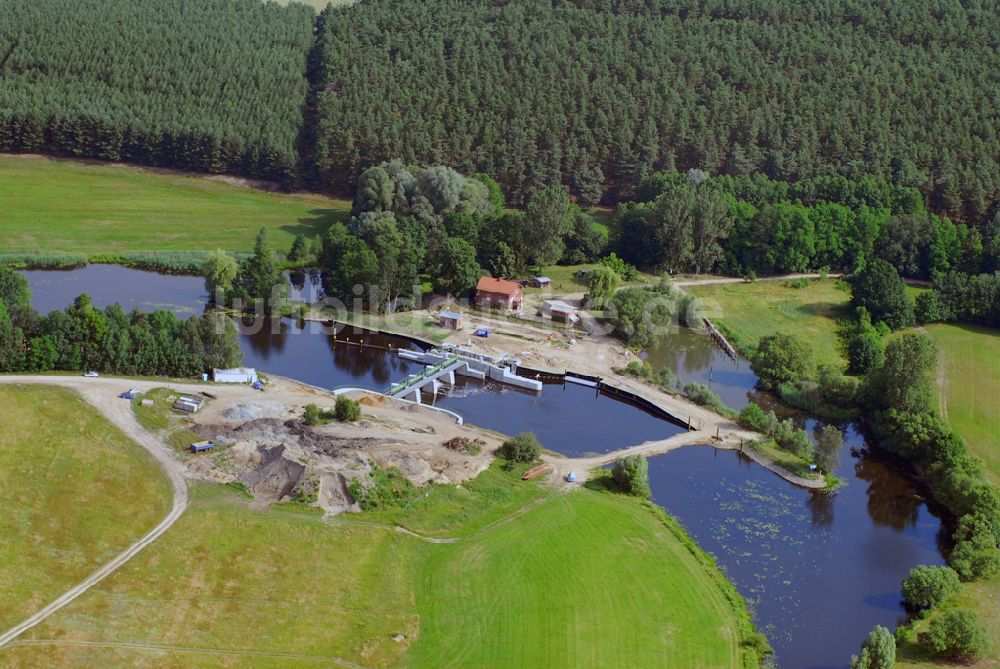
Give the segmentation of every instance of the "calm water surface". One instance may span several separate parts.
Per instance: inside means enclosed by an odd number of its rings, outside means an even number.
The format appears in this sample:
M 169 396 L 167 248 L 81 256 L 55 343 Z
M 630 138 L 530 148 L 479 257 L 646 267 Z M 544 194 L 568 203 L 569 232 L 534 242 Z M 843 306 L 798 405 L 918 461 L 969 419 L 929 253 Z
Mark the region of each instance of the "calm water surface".
M 849 426 L 838 473 L 846 485 L 832 495 L 799 489 L 735 453 L 703 447 L 686 447 L 649 461 L 654 499 L 680 520 L 703 548 L 713 554 L 754 610 L 756 621 L 776 649 L 778 666 L 794 669 L 845 668 L 872 625 L 894 626 L 906 618 L 899 599 L 899 581 L 917 564 L 941 564 L 942 523 L 896 465 L 869 453 L 862 436 Z M 679 429 L 629 405 L 595 395 L 594 389 L 576 385 L 546 385 L 541 394 L 462 380 L 434 402 L 462 414 L 468 422 L 507 433 L 533 430 L 547 448 L 572 455 L 605 452 L 678 433 Z M 289 320 L 240 323 L 244 364 L 327 388 L 351 386 L 383 390 L 421 366 L 399 359 L 393 349 L 414 346 L 404 339 L 338 330 L 337 341 L 328 332 Z M 126 308 L 171 308 L 184 315 L 200 312 L 204 305 L 202 279 L 97 265 L 71 271 L 26 271 L 38 311 L 64 308 L 81 292 L 88 292 L 98 306 L 118 301 Z M 729 405 L 737 408 L 760 396 L 753 390 L 756 380 L 746 361 L 730 359 L 703 334 L 683 329 L 644 354 L 657 369 L 667 365 L 684 380 L 709 384 Z M 322 292 L 317 277 L 306 273 L 290 276 L 292 299 L 313 299 Z M 365 338 L 365 349 L 344 342 Z M 800 420 L 810 430 L 819 423 Z

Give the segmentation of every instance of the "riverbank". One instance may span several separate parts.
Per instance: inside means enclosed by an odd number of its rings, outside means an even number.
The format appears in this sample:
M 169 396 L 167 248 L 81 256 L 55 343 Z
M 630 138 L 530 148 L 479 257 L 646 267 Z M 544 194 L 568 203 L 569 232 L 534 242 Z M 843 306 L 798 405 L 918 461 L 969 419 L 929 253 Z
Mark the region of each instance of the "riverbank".
M 744 428 L 730 418 L 716 413 L 681 396 L 663 392 L 640 380 L 616 371 L 637 357 L 620 342 L 608 335 L 598 334 L 577 338 L 558 334 L 547 328 L 522 321 L 499 320 L 481 312 L 465 312 L 466 325 L 463 331 L 455 332 L 438 327 L 432 315 L 423 309 L 399 314 L 372 316 L 365 315 L 350 324 L 359 327 L 375 327 L 378 332 L 407 338 L 428 347 L 446 343 L 468 347 L 488 355 L 507 355 L 520 359 L 523 366 L 555 376 L 562 376 L 569 372 L 600 378 L 600 384 L 615 397 L 617 391 L 638 397 L 676 419 L 679 424 L 690 426 L 688 434 L 636 445 L 594 458 L 566 458 L 553 460 L 556 471 L 551 478 L 555 481 L 572 471 L 578 473 L 607 464 L 624 455 L 639 453 L 649 456 L 662 454 L 686 444 L 701 444 L 729 450 L 740 450 L 756 462 L 794 485 L 815 489 L 826 488 L 824 478 L 808 479 L 789 470 L 764 453 L 744 447 L 764 436 Z M 481 327 L 490 328 L 489 339 L 470 338 L 467 333 Z M 435 335 L 432 340 L 425 337 L 428 330 Z
M 261 505 L 228 486 L 197 481 L 191 483 L 191 505 L 172 528 L 106 579 L 0 651 L 1 662 L 21 665 L 145 663 L 151 658 L 208 661 L 219 656 L 260 663 L 325 663 L 373 666 L 440 666 L 460 659 L 476 666 L 492 666 L 498 658 L 520 657 L 537 666 L 609 665 L 627 656 L 635 667 L 696 664 L 741 669 L 759 666 L 758 649 L 767 647 L 754 632 L 744 601 L 708 557 L 664 511 L 633 498 L 579 488 L 569 493 L 520 479 L 521 468 L 508 471 L 495 465 L 459 485 L 435 485 L 406 505 L 353 515 L 349 522 L 332 521 L 282 505 Z M 152 389 L 168 382 L 59 376 L 32 378 L 0 377 L 0 382 L 58 384 L 80 390 L 105 410 L 131 412 L 129 403 L 112 395 L 120 384 Z M 277 387 L 263 394 L 243 386 L 175 384 L 186 392 L 205 386 L 215 396 L 198 419 L 212 419 L 252 399 L 276 401 Z M 426 420 L 428 413 L 407 408 L 397 419 Z M 306 400 L 324 393 L 288 388 Z M 539 600 L 560 602 L 558 611 L 536 605 Z

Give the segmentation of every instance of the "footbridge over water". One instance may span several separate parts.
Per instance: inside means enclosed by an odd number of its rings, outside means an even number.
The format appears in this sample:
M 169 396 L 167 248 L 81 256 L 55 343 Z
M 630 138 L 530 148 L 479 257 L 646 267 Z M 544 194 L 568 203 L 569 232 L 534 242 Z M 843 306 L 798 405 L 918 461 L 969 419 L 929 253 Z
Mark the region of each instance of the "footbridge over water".
M 425 351 L 398 350 L 399 357 L 425 364 L 425 369 L 391 386 L 386 394 L 397 399 L 411 399 L 416 402 L 420 403 L 422 390 L 429 387 L 435 396 L 443 384 L 455 385 L 456 375 L 468 377 L 483 381 L 490 380 L 538 392 L 542 390 L 542 381 L 527 378 L 517 375 L 517 361 L 509 358 L 495 358 L 457 347 L 447 347 Z

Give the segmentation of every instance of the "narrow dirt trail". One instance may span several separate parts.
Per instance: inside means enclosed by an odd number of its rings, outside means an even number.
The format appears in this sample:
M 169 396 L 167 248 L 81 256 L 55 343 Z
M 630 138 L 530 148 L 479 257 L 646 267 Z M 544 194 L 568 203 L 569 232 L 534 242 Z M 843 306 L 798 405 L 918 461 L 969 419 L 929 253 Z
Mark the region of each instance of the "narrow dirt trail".
M 275 658 L 308 661 L 360 669 L 361 665 L 356 664 L 334 656 L 318 656 L 305 654 L 209 648 L 192 647 L 120 642 L 107 642 L 61 639 L 31 639 L 15 641 L 11 646 L 70 646 L 100 648 L 114 648 L 159 651 L 205 655 L 240 657 Z
M 131 410 L 131 404 L 122 400 L 117 400 L 117 404 L 107 401 L 124 382 L 113 379 L 114 385 L 108 384 L 109 379 L 84 379 L 75 377 L 43 376 L 0 376 L 0 384 L 36 384 L 66 387 L 76 390 L 103 415 L 127 435 L 148 451 L 164 470 L 171 483 L 173 491 L 173 505 L 166 517 L 150 531 L 88 577 L 40 610 L 0 635 L 1 648 L 64 607 L 101 581 L 166 532 L 184 512 L 188 504 L 188 492 L 181 465 L 171 455 L 163 445 L 138 424 Z
M 944 421 L 948 421 L 948 414 L 947 393 L 948 383 L 946 366 L 947 362 L 943 355 L 939 351 L 938 361 L 935 373 L 935 382 L 938 390 L 937 394 L 938 396 L 939 414 Z M 915 329 L 927 337 L 932 338 L 930 333 L 923 325 L 918 325 Z

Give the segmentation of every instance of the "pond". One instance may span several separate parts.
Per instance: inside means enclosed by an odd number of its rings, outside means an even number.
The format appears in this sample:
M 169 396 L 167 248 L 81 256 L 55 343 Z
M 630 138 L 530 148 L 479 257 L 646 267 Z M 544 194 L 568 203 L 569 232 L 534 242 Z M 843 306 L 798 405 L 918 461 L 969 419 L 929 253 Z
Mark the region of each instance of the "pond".
M 689 446 L 649 461 L 654 499 L 680 520 L 703 548 L 712 553 L 755 612 L 755 620 L 777 651 L 777 666 L 791 669 L 845 667 L 869 630 L 878 623 L 891 628 L 906 618 L 899 597 L 899 582 L 916 564 L 942 564 L 943 524 L 898 465 L 871 452 L 855 428 L 844 425 L 845 443 L 838 472 L 845 485 L 832 495 L 799 489 L 734 452 Z M 594 389 L 570 383 L 546 385 L 540 394 L 489 384 L 459 380 L 435 405 L 462 413 L 467 422 L 507 433 L 534 431 L 546 447 L 570 455 L 605 452 L 676 434 L 680 429 L 627 404 L 596 395 Z M 393 349 L 415 346 L 406 339 L 337 329 L 337 341 L 316 325 L 287 319 L 240 323 L 244 364 L 323 387 L 353 386 L 382 390 L 421 367 L 398 357 Z M 79 292 L 88 292 L 98 306 L 119 300 L 125 308 L 176 308 L 182 315 L 199 312 L 204 305 L 202 279 L 104 266 L 92 266 L 75 270 L 26 272 L 39 311 L 66 307 Z M 739 407 L 759 395 L 753 390 L 756 380 L 746 361 L 730 359 L 702 333 L 683 329 L 645 354 L 655 367 L 669 366 L 682 379 L 709 384 L 730 406 Z M 309 274 L 291 277 L 294 296 L 318 295 L 319 282 Z M 811 431 L 818 423 L 800 416 L 798 420 Z M 365 339 L 365 348 L 344 342 Z

